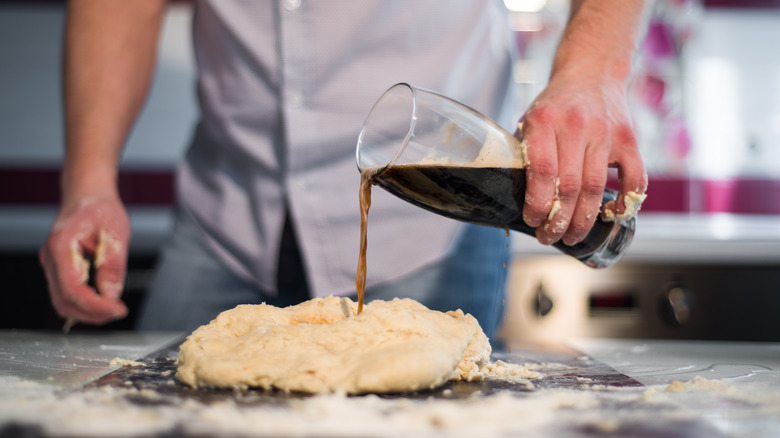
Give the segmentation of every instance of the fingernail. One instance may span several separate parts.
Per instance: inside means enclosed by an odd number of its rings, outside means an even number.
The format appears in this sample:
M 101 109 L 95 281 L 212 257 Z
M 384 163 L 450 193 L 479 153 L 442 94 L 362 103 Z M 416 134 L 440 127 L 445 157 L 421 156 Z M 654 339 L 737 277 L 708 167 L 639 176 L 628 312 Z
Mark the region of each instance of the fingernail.
M 565 245 L 568 246 L 573 246 L 578 243 L 578 240 L 575 238 L 568 236 L 563 236 L 562 240 Z
M 540 226 L 542 222 L 541 220 L 537 219 L 530 218 L 524 215 L 523 220 L 527 225 L 531 227 L 536 228 Z
M 554 239 L 547 235 L 541 236 L 537 234 L 537 241 L 543 245 L 549 245 L 553 243 L 554 243 Z
M 116 300 L 118 300 L 122 294 L 123 286 L 121 283 L 109 282 L 104 282 L 101 289 L 101 293 L 107 297 Z

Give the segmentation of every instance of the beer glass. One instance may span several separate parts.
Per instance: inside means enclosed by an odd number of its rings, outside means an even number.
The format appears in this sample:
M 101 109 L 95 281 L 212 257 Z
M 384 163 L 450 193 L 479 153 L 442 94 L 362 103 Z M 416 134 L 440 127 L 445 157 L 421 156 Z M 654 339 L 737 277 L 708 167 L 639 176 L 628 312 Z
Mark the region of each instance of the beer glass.
M 368 174 L 373 182 L 400 198 L 435 213 L 458 220 L 512 230 L 533 236 L 536 230 L 524 223 L 522 216 L 526 184 L 523 146 L 514 136 L 480 113 L 460 103 L 439 94 L 400 82 L 384 92 L 370 111 L 359 135 L 356 151 L 357 166 L 361 173 Z M 636 219 L 632 218 L 608 222 L 599 218 L 586 238 L 579 243 L 569 246 L 560 241 L 551 246 L 593 268 L 603 268 L 614 264 L 626 250 L 633 237 Z M 602 205 L 617 198 L 617 191 L 606 189 L 603 196 Z

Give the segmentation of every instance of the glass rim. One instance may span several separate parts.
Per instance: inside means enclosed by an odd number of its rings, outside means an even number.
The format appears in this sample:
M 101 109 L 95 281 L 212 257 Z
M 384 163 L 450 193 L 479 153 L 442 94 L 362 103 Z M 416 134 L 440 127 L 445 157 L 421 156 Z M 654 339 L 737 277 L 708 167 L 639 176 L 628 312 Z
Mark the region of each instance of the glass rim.
M 399 87 L 408 89 L 411 94 L 412 109 L 407 131 L 402 142 L 391 159 L 377 170 L 376 175 L 381 174 L 399 158 L 408 145 L 413 133 L 417 120 L 418 105 L 417 98 L 417 88 L 408 83 L 404 82 L 400 82 L 393 85 L 383 92 L 373 105 L 371 109 L 367 115 L 360 132 L 358 139 L 355 153 L 356 162 L 358 170 L 362 171 L 360 163 L 360 153 L 366 131 L 367 126 L 372 114 L 377 107 L 388 94 Z

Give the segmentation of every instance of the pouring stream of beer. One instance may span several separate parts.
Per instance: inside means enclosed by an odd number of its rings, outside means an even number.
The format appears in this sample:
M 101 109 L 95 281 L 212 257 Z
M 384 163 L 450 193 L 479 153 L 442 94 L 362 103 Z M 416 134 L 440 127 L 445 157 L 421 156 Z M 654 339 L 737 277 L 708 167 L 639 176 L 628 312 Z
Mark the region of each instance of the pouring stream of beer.
M 359 194 L 361 219 L 360 240 L 360 247 L 357 272 L 356 275 L 356 284 L 358 299 L 358 309 L 357 314 L 361 313 L 363 308 L 366 282 L 366 261 L 367 239 L 367 225 L 368 213 L 371 202 L 371 186 L 373 182 L 373 178 L 376 173 L 375 169 L 369 169 L 361 171 L 361 180 Z

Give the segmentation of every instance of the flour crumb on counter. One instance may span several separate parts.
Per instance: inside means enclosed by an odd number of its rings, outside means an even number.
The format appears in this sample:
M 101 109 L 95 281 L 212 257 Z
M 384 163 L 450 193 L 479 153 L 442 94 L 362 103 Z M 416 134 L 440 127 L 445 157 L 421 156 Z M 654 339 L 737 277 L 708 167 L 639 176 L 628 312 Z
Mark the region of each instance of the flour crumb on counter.
M 525 384 L 528 389 L 533 389 L 533 384 L 528 380 L 537 380 L 543 377 L 541 373 L 531 370 L 528 365 L 507 363 L 501 360 L 497 360 L 482 367 L 481 371 L 484 377 L 488 379 L 501 380 L 517 383 Z
M 125 367 L 144 367 L 145 365 L 144 363 L 137 361 L 131 360 L 115 357 L 109 363 L 110 366 Z
M 666 391 L 674 393 L 687 391 L 687 389 L 686 385 L 682 382 L 678 381 L 673 381 L 666 387 Z
M 565 364 L 554 362 L 543 362 L 541 363 L 530 363 L 525 366 L 531 370 L 555 370 L 570 369 L 574 367 Z
M 683 392 L 691 390 L 707 391 L 720 393 L 724 394 L 734 392 L 734 388 L 726 382 L 704 378 L 700 376 L 697 376 L 688 382 L 674 381 L 666 386 L 666 391 L 672 393 Z
M 665 394 L 670 399 L 690 405 L 698 403 L 707 405 L 714 398 L 729 401 L 734 409 L 744 409 L 752 413 L 758 412 L 780 418 L 780 391 L 769 389 L 764 384 L 756 383 L 742 383 L 737 385 L 727 380 L 710 379 L 698 376 L 688 381 L 674 381 L 668 385 L 660 385 L 656 388 L 649 388 L 645 400 L 649 401 L 653 398 L 662 397 L 661 394 Z

